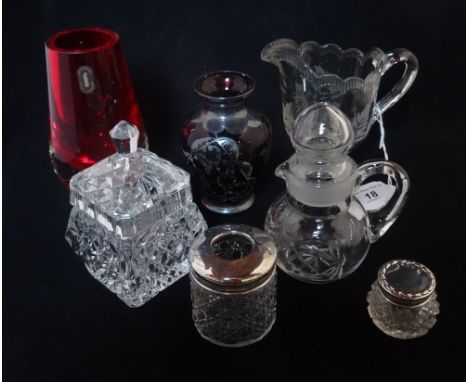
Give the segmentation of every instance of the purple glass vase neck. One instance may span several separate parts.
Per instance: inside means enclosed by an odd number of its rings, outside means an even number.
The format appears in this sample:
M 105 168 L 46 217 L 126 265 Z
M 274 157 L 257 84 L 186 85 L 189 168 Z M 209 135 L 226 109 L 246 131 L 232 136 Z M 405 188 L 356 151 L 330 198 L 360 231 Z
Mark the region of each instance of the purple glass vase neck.
M 56 51 L 71 54 L 88 53 L 102 50 L 110 48 L 115 45 L 120 41 L 119 35 L 114 31 L 110 29 L 97 27 L 82 27 L 84 28 L 79 28 L 64 30 L 56 33 L 47 39 L 46 44 L 46 48 Z
M 221 105 L 232 104 L 236 104 L 245 100 L 255 89 L 255 80 L 250 76 L 244 73 L 236 71 L 227 70 L 225 71 L 218 71 L 204 74 L 197 78 L 194 83 L 194 91 L 205 100 L 211 103 L 216 103 Z

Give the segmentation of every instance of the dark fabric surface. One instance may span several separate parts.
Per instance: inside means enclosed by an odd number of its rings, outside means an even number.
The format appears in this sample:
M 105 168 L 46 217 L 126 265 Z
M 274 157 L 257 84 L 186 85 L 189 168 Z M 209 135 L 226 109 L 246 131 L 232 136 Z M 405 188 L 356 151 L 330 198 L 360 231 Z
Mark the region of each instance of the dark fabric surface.
M 176 378 L 257 380 L 321 380 L 344 381 L 353 378 L 408 381 L 461 380 L 464 368 L 465 307 L 464 190 L 465 122 L 465 52 L 464 1 L 176 1 L 11 1 L 4 1 L 3 26 L 3 325 L 4 376 L 6 381 L 164 381 Z M 48 156 L 48 110 L 43 40 L 63 28 L 94 25 L 107 26 L 119 32 L 148 132 L 152 151 L 184 167 L 178 136 L 185 116 L 199 102 L 192 89 L 192 80 L 203 72 L 226 68 L 246 71 L 258 82 L 251 102 L 268 114 L 274 125 L 274 141 L 268 174 L 257 190 L 257 200 L 251 209 L 236 216 L 219 216 L 202 210 L 209 225 L 243 222 L 261 228 L 269 205 L 284 188 L 284 183 L 273 175 L 274 168 L 293 152 L 282 125 L 280 94 L 276 68 L 259 60 L 260 49 L 274 38 L 287 37 L 302 41 L 310 39 L 366 50 L 375 45 L 385 50 L 404 46 L 415 53 L 420 63 L 419 75 L 409 93 L 385 115 L 389 156 L 409 171 L 412 189 L 406 208 L 395 225 L 372 248 L 361 268 L 344 281 L 322 286 L 307 285 L 279 273 L 277 322 L 271 332 L 262 342 L 246 348 L 231 350 L 217 347 L 200 338 L 192 324 L 188 277 L 184 278 L 141 308 L 131 310 L 90 276 L 63 238 L 69 212 L 68 194 L 53 175 Z M 427 336 L 411 341 L 396 340 L 384 335 L 373 325 L 367 313 L 366 295 L 381 263 L 392 258 L 411 258 L 430 266 L 437 278 L 441 313 L 437 324 Z M 357 161 L 381 157 L 378 129 L 374 128 L 367 140 L 353 155 Z M 392 70 L 382 83 L 382 93 L 397 79 L 402 68 Z

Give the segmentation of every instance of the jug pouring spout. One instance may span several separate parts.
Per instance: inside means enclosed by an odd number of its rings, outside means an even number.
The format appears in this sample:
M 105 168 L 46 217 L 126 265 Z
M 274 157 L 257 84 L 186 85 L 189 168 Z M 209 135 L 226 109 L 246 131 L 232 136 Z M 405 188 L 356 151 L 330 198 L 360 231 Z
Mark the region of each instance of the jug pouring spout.
M 308 83 L 310 78 L 309 69 L 304 63 L 301 58 L 300 52 L 300 44 L 293 40 L 289 39 L 283 38 L 271 42 L 265 46 L 261 52 L 261 59 L 276 66 L 279 72 L 280 85 L 282 97 L 283 111 L 283 117 L 286 130 L 289 135 L 292 124 L 298 112 L 298 107 L 301 111 L 308 103 L 305 99 L 308 95 L 308 90 L 310 86 Z
M 287 38 L 283 38 L 271 42 L 264 47 L 261 52 L 261 58 L 263 61 L 271 63 L 278 66 L 285 62 L 290 61 L 290 58 L 295 56 L 299 45 L 296 41 Z
M 280 73 L 281 81 L 285 88 L 292 85 L 298 77 L 305 77 L 307 69 L 300 59 L 300 55 L 298 54 L 300 46 L 296 41 L 290 39 L 282 38 L 271 42 L 264 47 L 261 53 L 261 59 L 266 62 L 273 64 L 277 67 Z

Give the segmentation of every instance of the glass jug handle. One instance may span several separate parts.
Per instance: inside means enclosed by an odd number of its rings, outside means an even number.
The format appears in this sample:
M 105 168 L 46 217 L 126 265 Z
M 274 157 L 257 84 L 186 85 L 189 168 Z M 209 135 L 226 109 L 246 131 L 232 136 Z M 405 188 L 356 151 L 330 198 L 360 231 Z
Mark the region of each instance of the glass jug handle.
M 386 58 L 382 70 L 382 75 L 384 75 L 390 68 L 396 64 L 401 63 L 405 63 L 405 69 L 402 78 L 394 86 L 381 100 L 377 102 L 378 107 L 381 113 L 385 112 L 387 110 L 400 100 L 409 89 L 415 80 L 418 70 L 418 61 L 415 55 L 407 49 L 402 48 L 398 48 L 386 54 Z
M 366 209 L 365 204 L 363 206 L 367 214 L 366 218 L 370 242 L 373 243 L 386 233 L 386 232 L 396 220 L 400 213 L 405 202 L 409 188 L 409 177 L 405 170 L 397 164 L 389 161 L 373 161 L 362 164 L 358 169 L 357 188 L 367 180 L 372 177 L 385 179 L 383 182 L 396 188 L 388 201 L 382 206 L 376 210 Z

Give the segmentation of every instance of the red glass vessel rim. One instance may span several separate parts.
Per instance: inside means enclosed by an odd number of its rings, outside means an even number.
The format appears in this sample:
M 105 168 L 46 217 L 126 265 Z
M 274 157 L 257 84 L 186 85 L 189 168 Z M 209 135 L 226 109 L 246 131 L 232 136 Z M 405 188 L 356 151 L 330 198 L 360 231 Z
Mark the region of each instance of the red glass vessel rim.
M 97 27 L 83 27 L 79 28 L 76 28 L 59 31 L 46 40 L 46 47 L 49 49 L 60 52 L 74 54 L 85 53 L 99 51 L 112 47 L 120 41 L 120 37 L 117 32 L 107 28 Z M 76 42 L 71 41 L 69 48 L 64 45 L 62 40 L 69 38 L 70 40 L 75 39 L 81 35 L 89 38 L 92 36 L 98 40 L 89 44 L 92 46 L 84 47 L 75 47 L 71 46 Z

